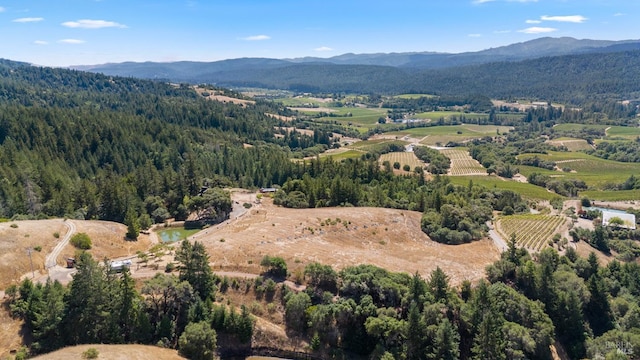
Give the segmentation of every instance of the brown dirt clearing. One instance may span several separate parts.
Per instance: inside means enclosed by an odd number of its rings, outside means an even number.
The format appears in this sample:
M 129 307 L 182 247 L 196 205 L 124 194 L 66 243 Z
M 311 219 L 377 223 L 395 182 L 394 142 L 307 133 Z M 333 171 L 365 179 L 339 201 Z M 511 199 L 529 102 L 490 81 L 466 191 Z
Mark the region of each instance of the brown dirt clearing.
M 148 359 L 161 360 L 180 360 L 185 358 L 179 356 L 176 350 L 167 349 L 153 346 L 137 345 L 114 345 L 95 344 L 91 345 L 82 345 L 66 348 L 47 354 L 33 358 L 33 359 L 54 360 L 82 359 L 82 353 L 86 351 L 90 348 L 95 348 L 99 353 L 98 359 L 123 360 L 144 360 Z
M 226 224 L 215 226 L 198 233 L 197 239 L 207 247 L 215 271 L 235 271 L 258 273 L 262 270 L 259 264 L 264 255 L 284 257 L 292 274 L 313 261 L 331 265 L 337 269 L 360 264 L 372 264 L 393 271 L 412 273 L 418 272 L 426 276 L 438 266 L 450 276 L 452 286 L 466 279 L 478 280 L 484 277 L 484 267 L 499 258 L 499 252 L 489 239 L 456 246 L 444 245 L 430 240 L 420 229 L 421 213 L 401 210 L 377 208 L 346 208 L 290 209 L 273 206 L 270 199 L 264 199 L 262 205 L 252 209 L 243 217 Z

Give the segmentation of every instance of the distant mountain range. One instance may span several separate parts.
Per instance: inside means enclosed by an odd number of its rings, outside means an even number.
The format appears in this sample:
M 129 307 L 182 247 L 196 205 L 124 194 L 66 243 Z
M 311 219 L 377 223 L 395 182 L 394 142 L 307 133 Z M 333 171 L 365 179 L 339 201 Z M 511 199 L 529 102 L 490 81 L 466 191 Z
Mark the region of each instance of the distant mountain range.
M 490 96 L 502 95 L 501 90 L 507 88 L 515 92 L 514 97 L 529 91 L 526 84 L 535 84 L 540 88 L 545 88 L 544 81 L 552 81 L 552 93 L 540 93 L 539 97 L 556 96 L 561 93 L 563 84 L 554 83 L 558 78 L 573 82 L 564 86 L 582 93 L 568 95 L 572 98 L 588 97 L 584 90 L 588 84 L 581 83 L 587 80 L 597 83 L 604 81 L 611 85 L 602 85 L 602 91 L 608 95 L 615 94 L 620 84 L 623 97 L 640 91 L 621 77 L 623 73 L 640 71 L 640 63 L 636 64 L 637 55 L 609 55 L 627 53 L 640 54 L 640 40 L 611 41 L 599 40 L 580 40 L 568 37 L 556 38 L 545 37 L 521 43 L 480 51 L 455 54 L 426 52 L 405 53 L 345 54 L 329 58 L 310 57 L 290 59 L 248 58 L 233 59 L 213 62 L 196 62 L 186 61 L 165 63 L 153 62 L 136 63 L 132 62 L 85 66 L 73 66 L 74 69 L 120 76 L 166 80 L 176 82 L 207 83 L 228 87 L 256 87 L 285 89 L 308 92 L 437 92 L 442 93 L 479 91 Z M 499 82 L 491 81 L 495 76 L 508 85 L 497 88 Z M 483 79 L 482 84 L 474 79 Z

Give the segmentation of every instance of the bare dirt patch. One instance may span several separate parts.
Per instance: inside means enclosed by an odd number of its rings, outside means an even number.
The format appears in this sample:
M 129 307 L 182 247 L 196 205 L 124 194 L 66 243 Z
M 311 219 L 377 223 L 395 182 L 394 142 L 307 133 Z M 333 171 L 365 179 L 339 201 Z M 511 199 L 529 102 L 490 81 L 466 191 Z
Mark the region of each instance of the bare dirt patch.
M 223 225 L 215 226 L 198 234 L 198 240 L 203 242 L 207 248 L 215 271 L 237 271 L 257 274 L 261 272 L 259 264 L 264 255 L 281 256 L 286 260 L 291 273 L 301 270 L 309 263 L 318 262 L 331 265 L 337 269 L 360 264 L 372 264 L 393 271 L 412 273 L 419 272 L 426 276 L 439 265 L 450 277 L 452 284 L 458 284 L 464 279 L 477 280 L 484 277 L 484 267 L 499 258 L 499 253 L 491 241 L 487 239 L 469 244 L 454 246 L 440 244 L 431 240 L 420 229 L 421 214 L 417 212 L 377 208 L 333 208 L 311 209 L 287 209 L 274 206 L 269 199 L 264 199 L 262 205 L 250 211 L 243 217 Z
M 163 360 L 180 360 L 185 358 L 179 356 L 176 350 L 169 349 L 152 346 L 138 345 L 114 345 L 95 344 L 91 345 L 82 345 L 69 347 L 47 354 L 33 358 L 33 359 L 50 360 L 82 359 L 82 353 L 86 351 L 90 348 L 95 348 L 99 353 L 98 359 L 123 360 L 144 360 L 148 359 Z
M 292 121 L 296 118 L 292 117 L 289 117 L 281 115 L 268 113 L 266 113 L 264 114 L 268 116 L 279 120 L 290 122 L 288 121 Z
M 194 89 L 198 94 L 202 95 L 206 92 L 210 94 L 206 98 L 210 100 L 222 102 L 227 104 L 227 102 L 243 106 L 245 106 L 248 104 L 255 104 L 255 101 L 251 100 L 247 100 L 235 98 L 217 94 L 215 91 L 202 88 L 195 86 Z
M 334 109 L 329 108 L 325 107 L 290 107 L 288 108 L 294 111 L 305 112 L 324 112 L 329 113 L 336 112 L 336 110 Z

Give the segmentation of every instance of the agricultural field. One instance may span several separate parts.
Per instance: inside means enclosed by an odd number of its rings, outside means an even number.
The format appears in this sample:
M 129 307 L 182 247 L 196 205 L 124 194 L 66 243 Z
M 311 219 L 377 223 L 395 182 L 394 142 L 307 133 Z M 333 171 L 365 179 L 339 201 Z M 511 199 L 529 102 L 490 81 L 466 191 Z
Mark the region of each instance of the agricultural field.
M 378 119 L 381 117 L 386 118 L 388 110 L 379 108 L 349 107 L 332 107 L 331 112 L 334 116 L 318 118 L 317 121 L 328 122 L 337 122 L 347 126 L 352 126 L 358 128 L 366 129 L 365 132 L 372 128 L 383 124 L 378 124 Z
M 606 191 L 596 190 L 587 190 L 579 193 L 580 197 L 586 197 L 592 200 L 605 201 L 617 201 L 640 200 L 640 190 L 610 190 Z
M 360 141 L 352 144 L 348 146 L 348 148 L 367 152 L 377 152 L 382 148 L 389 144 L 396 144 L 402 146 L 408 145 L 410 142 L 400 140 L 390 139 L 377 139 L 371 140 Z
M 335 150 L 342 150 L 340 151 L 334 151 L 332 152 L 328 151 L 319 155 L 321 158 L 330 157 L 336 161 L 340 161 L 345 159 L 354 158 L 360 158 L 365 152 L 357 150 L 354 150 L 343 148 Z
M 607 138 L 623 138 L 629 140 L 634 140 L 640 136 L 640 127 L 632 127 L 614 126 L 609 128 L 606 132 Z
M 442 149 L 439 151 L 451 160 L 451 166 L 448 175 L 454 176 L 477 175 L 487 175 L 486 169 L 476 160 L 472 158 L 466 148 L 453 148 L 451 149 Z
M 387 161 L 392 165 L 397 161 L 400 165 L 400 170 L 404 173 L 409 173 L 405 171 L 404 172 L 403 167 L 408 164 L 410 168 L 409 172 L 413 172 L 416 167 L 424 167 L 427 165 L 425 163 L 419 160 L 413 152 L 393 152 L 381 155 L 379 159 L 380 165 Z
M 421 119 L 426 119 L 437 120 L 441 118 L 445 119 L 449 119 L 454 116 L 459 117 L 463 116 L 469 118 L 488 118 L 488 114 L 478 113 L 468 113 L 456 111 L 430 111 L 428 112 L 424 112 L 415 114 L 412 118 Z
M 516 242 L 519 247 L 524 247 L 530 250 L 539 251 L 548 246 L 548 241 L 557 233 L 561 231 L 561 228 L 567 221 L 565 217 L 557 215 L 522 214 L 524 215 L 512 215 L 503 217 L 498 220 L 496 228 L 504 239 L 510 239 L 512 234 L 516 234 Z
M 554 146 L 565 146 L 568 150 L 573 152 L 577 151 L 588 150 L 592 149 L 591 145 L 588 144 L 586 140 L 582 139 L 572 138 L 566 137 L 563 137 L 552 140 L 545 141 Z
M 424 94 L 402 94 L 394 96 L 395 98 L 408 99 L 430 98 L 434 98 L 437 97 L 436 95 Z
M 462 142 L 487 136 L 494 136 L 498 133 L 502 134 L 511 130 L 511 127 L 490 125 L 483 125 L 463 124 L 452 126 L 434 126 L 413 128 L 400 131 L 386 133 L 390 135 L 403 136 L 409 136 L 422 139 L 420 143 L 424 145 L 437 146 L 443 146 L 450 142 Z
M 449 177 L 452 184 L 467 186 L 471 180 L 475 184 L 481 185 L 489 188 L 493 188 L 505 190 L 510 190 L 520 194 L 524 198 L 535 200 L 544 200 L 548 201 L 554 198 L 562 197 L 541 187 L 526 183 L 505 179 L 493 175 L 491 176 L 455 176 Z
M 601 188 L 607 184 L 619 184 L 623 182 L 631 175 L 638 175 L 640 172 L 640 164 L 636 163 L 625 163 L 603 159 L 583 153 L 577 152 L 549 152 L 549 154 L 522 154 L 517 157 L 522 158 L 537 156 L 544 160 L 555 161 L 560 168 L 569 167 L 573 172 L 566 172 L 552 171 L 530 166 L 518 166 L 520 173 L 528 177 L 531 173 L 535 172 L 560 178 L 575 179 L 583 180 L 591 189 L 596 188 Z

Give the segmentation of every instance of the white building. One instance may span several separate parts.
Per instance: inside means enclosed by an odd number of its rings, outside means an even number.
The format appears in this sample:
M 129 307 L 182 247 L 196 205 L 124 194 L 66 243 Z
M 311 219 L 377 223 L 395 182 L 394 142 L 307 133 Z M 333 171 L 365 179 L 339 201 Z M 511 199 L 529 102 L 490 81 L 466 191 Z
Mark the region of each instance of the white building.
M 609 223 L 612 218 L 618 218 L 623 221 L 623 225 L 619 227 L 636 230 L 636 219 L 634 214 L 615 212 L 603 210 L 602 213 L 602 222 L 603 226 L 609 226 Z

